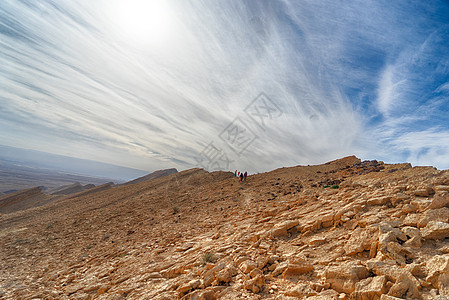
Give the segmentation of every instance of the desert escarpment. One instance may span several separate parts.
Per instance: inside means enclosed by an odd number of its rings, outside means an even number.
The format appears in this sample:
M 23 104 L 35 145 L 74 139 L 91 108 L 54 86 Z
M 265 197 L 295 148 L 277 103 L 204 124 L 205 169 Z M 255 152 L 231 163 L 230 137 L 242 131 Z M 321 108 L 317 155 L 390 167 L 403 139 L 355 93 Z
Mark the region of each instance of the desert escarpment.
M 449 172 L 429 167 L 412 167 L 408 164 L 390 165 L 375 161 L 362 162 L 354 156 L 321 165 L 285 168 L 250 176 L 242 184 L 229 172 L 207 172 L 201 169 L 193 169 L 138 183 L 70 195 L 49 204 L 2 215 L 0 221 L 0 298 L 13 299 L 448 299 L 449 292 Z

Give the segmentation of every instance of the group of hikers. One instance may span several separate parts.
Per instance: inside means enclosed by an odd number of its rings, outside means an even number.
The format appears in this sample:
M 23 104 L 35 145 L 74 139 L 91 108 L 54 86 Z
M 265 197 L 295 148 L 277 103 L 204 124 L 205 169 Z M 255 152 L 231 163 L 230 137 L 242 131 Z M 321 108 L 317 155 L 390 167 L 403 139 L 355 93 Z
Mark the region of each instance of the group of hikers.
M 234 175 L 239 178 L 240 183 L 242 181 L 246 181 L 247 176 L 247 172 L 245 171 L 244 173 L 236 170 L 235 171 Z

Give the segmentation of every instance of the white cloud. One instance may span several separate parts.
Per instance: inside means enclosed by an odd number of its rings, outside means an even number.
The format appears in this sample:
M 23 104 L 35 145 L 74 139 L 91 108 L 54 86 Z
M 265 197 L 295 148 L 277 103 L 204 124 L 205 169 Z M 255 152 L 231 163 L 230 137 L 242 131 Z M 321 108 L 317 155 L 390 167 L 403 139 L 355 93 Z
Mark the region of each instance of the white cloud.
M 415 165 L 431 165 L 439 168 L 440 169 L 449 169 L 449 131 L 442 131 L 438 128 L 431 128 L 426 130 L 406 133 L 394 140 L 393 144 L 396 149 L 407 153 L 406 160 Z
M 404 126 L 420 119 L 419 114 L 401 115 L 411 102 L 407 97 L 414 81 L 406 67 L 410 59 L 410 49 L 390 49 L 391 40 L 397 39 L 396 46 L 410 38 L 414 31 L 397 23 L 397 9 L 388 10 L 376 1 L 367 1 L 362 4 L 343 4 L 330 1 L 299 2 L 295 1 L 252 2 L 234 1 L 218 3 L 170 1 L 172 19 L 171 37 L 159 43 L 134 43 L 113 30 L 118 27 L 108 9 L 108 1 L 86 1 L 41 2 L 34 7 L 20 2 L 4 4 L 6 15 L 0 15 L 0 26 L 13 26 L 0 40 L 0 79 L 6 87 L 0 92 L 0 119 L 4 125 L 0 129 L 0 136 L 12 146 L 20 146 L 27 142 L 29 148 L 93 159 L 148 169 L 174 166 L 181 169 L 195 166 L 195 158 L 210 142 L 214 142 L 234 160 L 235 166 L 255 171 L 263 171 L 287 165 L 318 163 L 340 156 L 361 153 L 371 159 L 397 134 L 405 134 Z M 264 130 L 248 122 L 258 138 L 241 156 L 235 155 L 218 136 L 236 116 L 250 122 L 243 109 L 262 91 L 284 112 L 281 117 L 270 120 Z M 380 124 L 371 124 L 379 110 L 384 118 Z M 351 95 L 350 90 L 358 90 L 357 94 Z M 16 134 L 7 131 L 15 128 Z
M 389 116 L 391 110 L 392 110 L 399 105 L 401 101 L 400 94 L 398 90 L 401 85 L 405 83 L 406 80 L 396 81 L 394 77 L 394 69 L 391 65 L 386 67 L 382 74 L 380 78 L 378 92 L 378 106 L 381 113 L 386 116 Z

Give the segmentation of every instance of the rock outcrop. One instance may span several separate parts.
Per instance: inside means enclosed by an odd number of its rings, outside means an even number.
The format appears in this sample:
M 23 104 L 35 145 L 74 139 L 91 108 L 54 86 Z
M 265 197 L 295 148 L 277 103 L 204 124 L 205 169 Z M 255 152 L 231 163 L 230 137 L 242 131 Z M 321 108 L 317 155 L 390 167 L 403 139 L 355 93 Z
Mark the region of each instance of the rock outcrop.
M 188 170 L 158 178 L 121 186 L 104 186 L 68 196 L 40 207 L 0 215 L 0 299 L 317 299 L 448 299 L 449 292 L 449 172 L 429 167 L 412 167 L 408 164 L 389 165 L 376 161 L 361 161 L 353 156 L 321 165 L 285 168 L 250 176 L 241 184 L 230 172 L 209 172 L 199 169 Z

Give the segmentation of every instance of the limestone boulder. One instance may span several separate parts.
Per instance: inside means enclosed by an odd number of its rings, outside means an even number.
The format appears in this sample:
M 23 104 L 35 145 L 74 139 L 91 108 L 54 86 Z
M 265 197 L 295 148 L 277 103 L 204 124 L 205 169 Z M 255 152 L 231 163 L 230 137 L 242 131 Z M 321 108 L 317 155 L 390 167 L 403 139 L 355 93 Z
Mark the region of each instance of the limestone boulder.
M 284 279 L 288 277 L 293 276 L 304 274 L 313 271 L 314 267 L 312 266 L 314 265 L 309 262 L 296 262 L 292 263 L 288 263 L 287 268 L 283 271 L 282 276 Z
M 428 209 L 436 209 L 445 207 L 449 207 L 449 186 L 441 186 L 445 188 L 441 190 L 440 190 L 436 193 L 432 199 L 432 201 L 428 207 Z
M 392 196 L 384 196 L 380 197 L 376 197 L 368 199 L 366 203 L 369 206 L 384 205 L 388 203 L 390 203 L 391 197 Z
M 426 227 L 424 227 L 421 231 L 422 237 L 427 240 L 431 239 L 434 240 L 438 240 L 443 239 L 447 237 L 449 237 L 449 223 L 436 221 L 431 221 L 429 222 L 428 222 Z
M 309 284 L 301 282 L 300 282 L 285 292 L 285 296 L 288 296 L 303 299 L 301 298 L 317 295 L 317 292 L 312 289 Z
M 257 276 L 244 282 L 244 288 L 253 292 L 253 293 L 257 293 L 262 292 L 265 286 L 265 280 L 263 275 L 257 275 Z
M 355 290 L 351 295 L 351 299 L 358 300 L 362 300 L 379 299 L 381 295 L 387 293 L 387 280 L 386 276 L 377 276 L 373 277 L 369 277 L 360 281 L 356 283 Z
M 415 213 L 411 213 L 406 216 L 403 221 L 403 225 L 408 226 L 417 227 L 417 225 L 421 217 L 420 214 Z
M 285 221 L 281 223 L 276 224 L 270 232 L 271 237 L 281 237 L 286 236 L 288 235 L 287 231 L 290 229 L 291 229 L 299 224 L 299 222 L 296 218 L 296 220 L 291 220 Z
M 411 203 L 412 204 L 416 206 L 417 206 L 419 212 L 420 210 L 421 212 L 427 209 L 428 209 L 429 205 L 431 204 L 432 200 L 428 198 L 419 198 L 412 200 Z
M 257 268 L 253 269 L 249 274 L 250 278 L 254 278 L 259 275 L 263 275 L 263 271 Z
M 387 222 L 382 222 L 378 225 L 379 227 L 379 232 L 383 235 L 388 234 L 394 236 L 396 240 L 406 241 L 407 240 L 407 236 L 398 228 L 397 227 L 401 224 L 393 224 L 393 222 L 391 222 L 391 224 Z M 390 240 L 388 241 L 393 241 L 394 239 Z M 381 239 L 382 238 L 378 239 L 381 240 Z
M 431 221 L 449 222 L 449 208 L 445 207 L 441 207 L 441 208 L 427 210 L 424 213 L 420 218 L 417 224 L 418 229 L 419 228 L 423 228 Z
M 215 266 L 211 265 L 211 268 L 203 272 L 202 277 L 204 286 L 209 286 L 214 282 L 216 274 L 226 268 L 226 264 L 225 263 L 221 263 Z
M 405 203 L 409 200 L 410 196 L 403 193 L 398 193 L 392 196 L 391 197 L 390 201 L 393 206 L 396 206 L 401 203 Z
M 414 195 L 420 197 L 428 197 L 430 195 L 429 190 L 425 188 L 420 188 L 422 189 L 418 189 L 413 192 Z
M 414 256 L 412 252 L 405 247 L 396 242 L 390 242 L 385 245 L 380 245 L 380 242 L 379 245 L 379 250 L 384 256 L 388 258 L 396 261 L 399 265 L 403 265 L 407 262 L 414 258 Z
M 272 275 L 275 276 L 282 274 L 288 267 L 288 262 L 283 262 L 279 264 L 278 264 L 274 270 L 273 269 Z
M 246 260 L 240 264 L 239 268 L 242 272 L 246 274 L 250 273 L 253 269 L 257 268 L 258 266 L 256 262 L 250 260 Z
M 319 220 L 321 224 L 321 228 L 326 228 L 330 227 L 334 224 L 333 220 L 334 218 L 334 214 L 332 213 L 328 213 L 318 216 Z
M 412 204 L 405 204 L 401 209 L 403 213 L 407 214 L 412 213 L 413 213 L 417 212 L 418 208 L 416 205 Z
M 400 298 L 422 299 L 422 296 L 420 292 L 416 286 L 411 278 L 405 274 L 401 274 L 397 279 L 393 286 L 389 289 L 388 295 Z
M 419 280 L 415 278 L 415 276 L 406 268 L 402 268 L 398 266 L 396 260 L 388 260 L 380 261 L 376 259 L 370 259 L 366 264 L 370 272 L 371 272 L 379 276 L 385 275 L 389 281 L 398 282 L 399 278 L 407 277 L 413 284 L 417 290 L 421 289 L 421 284 Z
M 367 278 L 369 276 L 369 272 L 366 267 L 352 262 L 349 262 L 334 266 L 329 267 L 325 270 L 323 275 L 325 279 L 330 285 L 330 287 L 338 292 L 350 294 L 355 290 L 356 283 L 363 279 Z
M 436 255 L 431 258 L 426 264 L 428 279 L 431 277 L 437 276 L 440 274 L 449 274 L 449 254 L 445 254 L 447 255 Z
M 376 227 L 372 226 L 373 227 L 362 228 L 358 228 L 354 230 L 349 239 L 344 246 L 344 250 L 346 255 L 354 255 L 361 252 L 365 251 L 369 251 L 371 249 L 371 245 L 377 241 L 379 231 Z
M 401 228 L 401 231 L 405 234 L 408 239 L 403 245 L 407 247 L 416 248 L 420 248 L 422 245 L 422 238 L 421 231 L 415 227 L 408 226 Z
M 226 268 L 220 271 L 215 274 L 215 280 L 219 283 L 227 283 L 231 281 L 232 279 L 233 273 L 231 269 L 232 268 Z
M 196 289 L 200 287 L 201 283 L 201 281 L 197 279 L 195 279 L 181 285 L 177 288 L 178 293 L 181 295 L 185 294 L 190 291 Z

